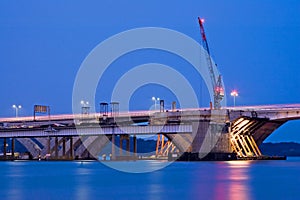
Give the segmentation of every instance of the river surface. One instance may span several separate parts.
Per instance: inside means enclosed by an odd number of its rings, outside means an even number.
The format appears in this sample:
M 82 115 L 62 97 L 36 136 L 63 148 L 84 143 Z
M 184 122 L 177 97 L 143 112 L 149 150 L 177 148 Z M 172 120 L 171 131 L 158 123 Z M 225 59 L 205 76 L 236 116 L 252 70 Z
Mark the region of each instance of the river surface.
M 82 162 L 78 161 L 74 162 L 26 161 L 0 162 L 0 199 L 115 199 L 160 199 L 164 200 L 185 199 L 237 199 L 241 200 L 254 199 L 300 199 L 300 157 L 290 157 L 285 161 L 240 161 L 218 162 L 178 162 L 170 163 L 158 161 L 114 162 L 121 169 L 128 167 L 133 171 L 136 169 L 146 169 L 145 171 L 159 170 L 146 173 L 127 173 L 113 169 L 99 162 Z M 167 164 L 171 164 L 163 168 L 157 169 Z

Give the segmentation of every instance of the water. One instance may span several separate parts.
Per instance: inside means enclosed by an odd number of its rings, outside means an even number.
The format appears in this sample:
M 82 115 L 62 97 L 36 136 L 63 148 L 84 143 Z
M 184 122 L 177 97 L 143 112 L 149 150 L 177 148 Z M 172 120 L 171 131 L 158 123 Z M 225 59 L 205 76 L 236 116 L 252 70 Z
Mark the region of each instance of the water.
M 117 171 L 97 162 L 34 162 L 30 161 L 0 162 L 0 199 L 111 199 L 204 199 L 239 199 L 243 200 L 252 199 L 300 199 L 300 157 L 296 158 L 290 158 L 286 161 L 241 161 L 219 162 L 179 162 L 173 163 L 165 168 L 149 173 L 134 174 Z M 158 161 L 138 161 L 136 162 L 119 162 L 118 165 L 132 165 L 138 167 L 156 168 L 157 165 L 166 164 Z

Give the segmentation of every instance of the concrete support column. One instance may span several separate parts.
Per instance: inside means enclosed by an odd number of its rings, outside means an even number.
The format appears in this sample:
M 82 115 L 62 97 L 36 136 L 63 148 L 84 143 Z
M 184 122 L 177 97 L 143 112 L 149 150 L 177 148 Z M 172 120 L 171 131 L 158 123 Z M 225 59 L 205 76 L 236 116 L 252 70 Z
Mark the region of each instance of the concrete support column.
M 123 135 L 120 135 L 120 143 L 119 147 L 120 145 L 119 155 L 122 156 L 123 146 Z
M 128 135 L 124 136 L 126 137 L 126 147 L 127 155 L 130 156 L 130 136 Z
M 12 159 L 14 159 L 14 154 L 15 144 L 15 140 L 13 137 L 11 140 L 11 147 Z
M 6 158 L 7 146 L 7 142 L 5 137 L 3 140 L 3 154 L 5 160 Z
M 47 154 L 51 154 L 51 139 L 52 138 L 48 137 L 47 144 Z
M 66 156 L 66 139 L 67 138 L 63 137 L 63 147 L 62 145 L 63 150 L 62 155 L 65 160 Z
M 137 139 L 135 134 L 133 137 L 133 145 L 134 149 L 133 147 L 134 153 L 134 157 L 137 157 Z
M 112 134 L 112 160 L 115 160 L 116 159 L 115 150 L 115 134 Z
M 73 143 L 73 138 L 71 135 L 70 140 L 70 159 L 73 159 L 74 157 Z
M 58 137 L 55 137 L 55 159 L 58 159 Z

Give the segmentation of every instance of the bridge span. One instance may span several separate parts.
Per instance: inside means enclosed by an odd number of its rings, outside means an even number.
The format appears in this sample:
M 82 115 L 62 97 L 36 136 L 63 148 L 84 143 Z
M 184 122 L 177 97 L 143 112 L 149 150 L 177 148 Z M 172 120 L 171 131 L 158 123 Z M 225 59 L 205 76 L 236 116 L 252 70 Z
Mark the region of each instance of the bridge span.
M 3 138 L 3 157 L 7 158 L 7 144 L 9 138 L 12 155 L 14 155 L 15 140 L 18 140 L 30 153 L 34 157 L 46 157 L 58 159 L 68 159 L 92 157 L 98 157 L 100 152 L 105 145 L 110 142 L 112 147 L 111 148 L 112 159 L 123 155 L 123 149 L 127 151 L 126 156 L 137 157 L 137 150 L 136 137 L 140 135 L 155 135 L 160 134 L 164 135 L 177 147 L 178 153 L 182 153 L 186 152 L 197 153 L 200 157 L 209 153 L 235 153 L 239 158 L 258 157 L 262 156 L 259 146 L 271 133 L 287 121 L 292 120 L 300 119 L 300 104 L 291 104 L 289 105 L 270 105 L 256 106 L 228 107 L 217 110 L 210 110 L 209 108 L 183 109 L 165 112 L 145 111 L 112 113 L 104 115 L 99 113 L 81 114 L 55 115 L 44 117 L 36 117 L 34 121 L 32 117 L 4 118 L 0 118 L 0 138 Z M 120 146 L 119 152 L 116 151 L 116 138 L 119 138 Z M 129 151 L 130 147 L 130 143 L 133 143 L 133 152 Z M 126 149 L 123 148 L 124 141 L 126 141 Z

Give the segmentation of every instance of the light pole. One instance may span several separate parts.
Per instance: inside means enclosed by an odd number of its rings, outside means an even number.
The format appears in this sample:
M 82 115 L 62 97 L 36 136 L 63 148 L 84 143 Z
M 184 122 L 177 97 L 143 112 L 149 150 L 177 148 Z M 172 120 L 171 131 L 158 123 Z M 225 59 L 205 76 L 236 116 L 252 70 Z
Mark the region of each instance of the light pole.
M 234 104 L 234 108 L 236 103 L 236 98 L 238 95 L 238 94 L 237 90 L 233 90 L 230 94 L 232 97 L 233 95 Z
M 152 97 L 152 99 L 154 102 L 154 110 L 156 110 L 156 105 L 158 100 L 159 102 L 160 98 L 158 98 Z
M 89 114 L 89 110 L 90 106 L 89 108 L 89 102 L 87 101 L 81 100 L 80 103 L 82 106 L 82 114 Z
M 18 117 L 18 113 L 19 109 L 23 108 L 22 107 L 21 105 L 16 106 L 18 105 L 16 105 L 11 106 L 15 109 L 15 113 L 16 117 Z
M 89 102 L 87 101 L 81 100 L 80 103 L 82 106 L 88 106 L 89 104 Z

